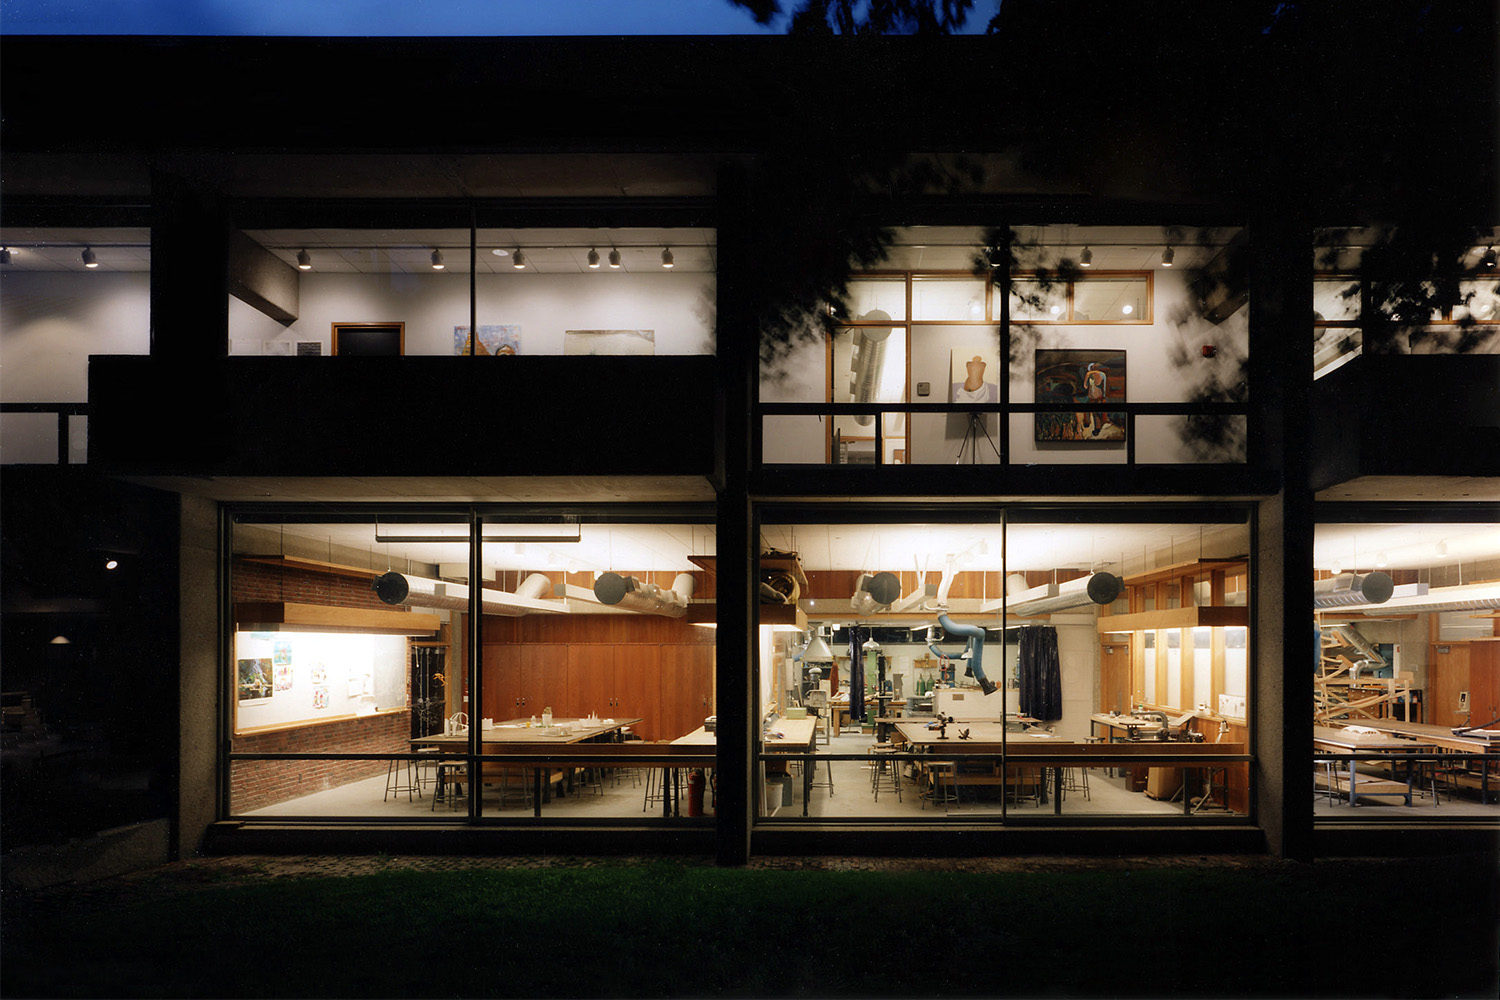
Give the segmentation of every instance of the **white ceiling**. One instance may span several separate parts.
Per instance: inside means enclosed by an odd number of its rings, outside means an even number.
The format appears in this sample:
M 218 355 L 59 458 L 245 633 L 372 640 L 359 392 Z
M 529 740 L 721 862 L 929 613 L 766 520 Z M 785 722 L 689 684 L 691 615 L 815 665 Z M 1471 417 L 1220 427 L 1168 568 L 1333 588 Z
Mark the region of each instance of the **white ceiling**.
M 3 267 L 7 271 L 150 272 L 150 230 L 145 228 L 24 228 L 8 227 L 0 230 L 0 246 L 11 250 L 11 262 Z M 82 250 L 87 247 L 95 252 L 98 268 L 86 268 L 81 258 Z
M 1500 557 L 1500 523 L 1482 524 L 1319 524 L 1315 535 L 1313 564 L 1319 570 L 1367 571 L 1377 569 L 1424 569 L 1441 566 L 1465 566 L 1488 562 L 1492 564 Z

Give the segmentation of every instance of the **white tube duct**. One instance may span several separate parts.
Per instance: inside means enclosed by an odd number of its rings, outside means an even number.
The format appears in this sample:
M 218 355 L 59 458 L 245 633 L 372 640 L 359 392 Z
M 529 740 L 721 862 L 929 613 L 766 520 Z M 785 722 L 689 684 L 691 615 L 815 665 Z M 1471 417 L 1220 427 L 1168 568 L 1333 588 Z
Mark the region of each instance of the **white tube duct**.
M 1314 607 L 1327 608 L 1383 604 L 1391 599 L 1394 592 L 1394 582 L 1388 574 L 1379 571 L 1364 575 L 1348 573 L 1314 582 Z
M 694 580 L 690 573 L 681 573 L 675 576 L 672 590 L 663 589 L 656 584 L 611 572 L 600 574 L 594 585 L 594 595 L 603 604 L 628 610 L 671 617 L 684 617 L 694 586 Z
M 850 394 L 855 403 L 869 403 L 876 400 L 883 371 L 886 345 L 895 328 L 856 329 L 851 357 Z M 890 320 L 889 315 L 879 310 L 873 310 L 862 318 L 875 321 Z M 856 423 L 861 426 L 871 425 L 874 418 L 872 414 L 860 414 L 855 416 Z
M 1056 595 L 1018 603 L 1008 608 L 1008 614 L 1018 617 L 1035 617 L 1082 607 L 1090 604 L 1105 605 L 1113 603 L 1124 590 L 1124 582 L 1118 577 L 1105 571 L 1058 586 Z
M 392 571 L 376 577 L 371 587 L 385 604 L 435 608 L 467 612 L 469 608 L 469 587 L 465 585 L 416 577 Z M 553 601 L 544 601 L 528 595 L 515 594 L 488 588 L 481 588 L 481 609 L 484 614 L 512 617 L 519 617 L 531 613 L 563 613 L 563 608 Z M 532 592 L 539 586 L 534 582 L 540 575 L 544 592 L 551 584 L 542 574 L 533 574 L 521 585 Z

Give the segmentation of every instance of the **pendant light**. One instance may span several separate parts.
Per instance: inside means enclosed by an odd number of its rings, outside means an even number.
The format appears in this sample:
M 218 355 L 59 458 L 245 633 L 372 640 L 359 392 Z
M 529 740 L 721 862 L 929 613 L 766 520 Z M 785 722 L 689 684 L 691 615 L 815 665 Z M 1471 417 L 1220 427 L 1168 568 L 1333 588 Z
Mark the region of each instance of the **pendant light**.
M 1169 246 L 1164 249 L 1161 260 L 1162 267 L 1172 267 L 1174 263 L 1175 253 L 1173 247 Z
M 517 248 L 512 255 L 512 265 L 514 269 L 520 270 L 525 268 L 526 266 L 521 249 Z
M 1492 269 L 1496 267 L 1496 253 L 1493 246 L 1489 246 L 1481 257 L 1480 262 L 1481 266 Z
M 299 251 L 296 258 L 298 269 L 306 271 L 311 269 L 312 265 L 311 258 L 307 251 L 304 249 Z
M 1081 253 L 1079 259 L 1080 266 L 1085 267 L 1091 267 L 1093 258 L 1091 249 L 1086 244 Z
M 608 263 L 610 268 L 617 269 L 621 267 L 621 253 L 616 249 L 612 249 L 608 256 Z
M 674 259 L 670 248 L 663 248 L 661 255 L 661 266 L 665 269 L 671 269 L 674 265 Z
M 91 248 L 85 247 L 80 256 L 85 267 L 92 269 L 98 267 L 98 262 L 94 252 Z
M 600 257 L 596 249 L 591 248 L 587 254 L 588 267 L 592 269 L 596 269 L 600 267 Z
M 445 266 L 442 253 L 439 249 L 433 249 L 431 256 L 431 267 L 435 270 L 443 270 Z
M 9 265 L 11 262 L 11 252 L 9 248 L 0 248 L 0 265 Z

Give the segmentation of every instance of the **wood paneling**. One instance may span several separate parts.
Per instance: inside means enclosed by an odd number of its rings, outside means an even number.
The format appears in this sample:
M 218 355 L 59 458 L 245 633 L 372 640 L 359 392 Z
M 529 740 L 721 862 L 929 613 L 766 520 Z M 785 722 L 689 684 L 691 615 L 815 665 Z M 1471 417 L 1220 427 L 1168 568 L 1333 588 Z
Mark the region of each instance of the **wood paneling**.
M 1429 646 L 1429 657 L 1427 703 L 1424 707 L 1425 718 L 1432 724 L 1451 727 L 1465 724 L 1465 716 L 1459 709 L 1459 692 L 1470 691 L 1471 706 L 1476 713 L 1480 710 L 1473 700 L 1475 694 L 1470 685 L 1470 644 L 1453 642 Z M 1473 721 L 1482 722 L 1486 719 L 1476 717 Z
M 1098 709 L 1103 712 L 1128 710 L 1132 702 L 1131 689 L 1131 644 L 1127 639 L 1101 645 L 1099 702 Z

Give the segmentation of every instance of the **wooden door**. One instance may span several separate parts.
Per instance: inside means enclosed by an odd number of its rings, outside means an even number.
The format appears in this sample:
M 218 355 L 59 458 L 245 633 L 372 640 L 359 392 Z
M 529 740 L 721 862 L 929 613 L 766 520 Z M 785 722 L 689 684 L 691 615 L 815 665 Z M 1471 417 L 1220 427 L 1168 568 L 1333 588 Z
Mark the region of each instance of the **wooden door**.
M 1131 704 L 1131 646 L 1128 640 L 1101 643 L 1099 699 L 1098 710 L 1102 712 L 1127 711 Z
M 471 723 L 477 723 L 484 718 L 500 721 L 516 717 L 520 712 L 520 700 L 523 680 L 522 655 L 523 647 L 511 644 L 483 644 L 482 648 L 482 709 L 477 712 L 471 711 Z
M 568 646 L 563 644 L 529 644 L 523 647 L 521 703 L 519 717 L 541 716 L 546 708 L 551 707 L 555 719 L 566 717 L 560 708 L 566 708 L 568 700 Z
M 1468 724 L 1469 720 L 1476 724 L 1485 722 L 1487 717 L 1480 717 L 1484 709 L 1474 699 L 1475 694 L 1470 688 L 1470 647 L 1467 643 L 1451 642 L 1431 645 L 1426 696 L 1429 702 L 1424 707 L 1424 718 L 1431 724 L 1450 727 Z M 1470 699 L 1470 712 L 1467 718 L 1460 708 L 1460 694 L 1468 690 Z
M 612 711 L 615 718 L 642 718 L 642 722 L 633 727 L 643 740 L 651 741 L 668 738 L 660 710 L 660 685 L 658 658 L 659 646 L 632 644 L 614 647 L 614 688 L 616 704 Z
M 687 645 L 667 645 L 660 647 L 661 677 L 661 712 L 664 724 L 669 728 L 665 738 L 671 739 L 685 735 L 703 725 L 703 721 L 710 712 L 711 670 L 707 647 Z
M 593 713 L 601 718 L 614 717 L 616 712 L 615 669 L 615 647 L 606 645 L 573 645 L 568 647 L 567 682 L 568 687 L 566 715 L 570 717 L 586 717 Z

